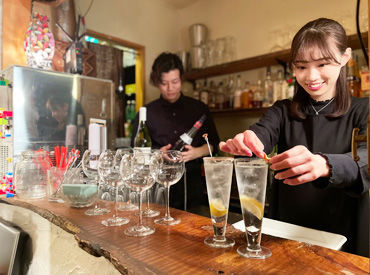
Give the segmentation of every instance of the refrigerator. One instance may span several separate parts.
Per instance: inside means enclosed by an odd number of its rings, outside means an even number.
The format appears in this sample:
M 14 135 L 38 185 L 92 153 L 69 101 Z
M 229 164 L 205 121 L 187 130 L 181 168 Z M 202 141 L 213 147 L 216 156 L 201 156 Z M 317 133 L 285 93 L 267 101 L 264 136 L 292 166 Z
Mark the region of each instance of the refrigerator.
M 0 87 L 0 170 L 1 181 L 7 172 L 13 172 L 14 166 L 23 151 L 43 149 L 52 152 L 55 146 L 65 146 L 69 148 L 75 148 L 81 151 L 81 155 L 88 145 L 88 132 L 89 124 L 93 122 L 101 125 L 104 130 L 103 147 L 115 149 L 116 126 L 114 104 L 115 99 L 114 86 L 111 80 L 98 79 L 75 74 L 63 73 L 20 66 L 11 66 L 1 72 Z

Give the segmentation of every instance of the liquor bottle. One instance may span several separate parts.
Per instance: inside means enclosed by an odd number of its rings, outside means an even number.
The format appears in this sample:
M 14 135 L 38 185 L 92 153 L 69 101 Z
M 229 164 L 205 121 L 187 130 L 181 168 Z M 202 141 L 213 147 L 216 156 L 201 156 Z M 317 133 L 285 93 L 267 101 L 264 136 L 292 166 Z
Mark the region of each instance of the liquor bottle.
M 250 82 L 246 80 L 244 89 L 242 90 L 241 97 L 241 106 L 239 107 L 246 108 L 252 108 L 253 96 L 253 94 L 250 95 L 250 92 L 253 93 L 251 88 L 250 87 Z
M 273 80 L 273 102 L 284 99 L 285 97 L 284 82 L 285 82 L 283 78 L 283 71 L 279 69 L 277 78 L 274 82 Z
M 200 102 L 201 100 L 204 104 L 208 105 L 209 103 L 209 92 L 207 88 L 207 80 L 205 80 L 204 83 L 202 90 L 201 88 L 200 97 Z
M 222 81 L 221 81 L 218 86 L 217 88 L 216 97 L 216 109 L 224 109 L 225 96 L 224 93 L 224 85 Z
M 224 108 L 227 109 L 229 108 L 232 109 L 234 104 L 234 94 L 236 86 L 235 84 L 234 77 L 233 75 L 229 75 L 225 91 L 224 104 Z
M 200 100 L 200 94 L 202 87 L 201 83 L 200 82 L 196 82 L 195 85 L 195 87 L 193 91 L 192 97 L 197 100 Z
M 214 82 L 215 81 L 210 81 L 210 85 L 208 89 L 209 91 L 208 95 L 209 99 L 208 105 L 210 109 L 215 109 L 216 107 L 216 88 Z
M 263 102 L 264 98 L 263 96 L 262 81 L 260 80 L 258 80 L 256 89 L 253 95 L 253 107 L 255 108 L 259 108 L 263 107 Z
M 234 108 L 241 108 L 242 103 L 241 102 L 241 96 L 243 91 L 241 85 L 241 79 L 240 75 L 237 75 L 236 83 L 236 87 L 234 93 L 233 109 Z
M 352 96 L 359 97 L 360 95 L 360 89 L 361 91 L 359 79 L 356 76 L 355 67 L 355 63 L 353 59 L 351 58 L 350 58 L 347 64 L 347 82 L 349 86 L 349 90 L 350 90 Z
M 274 103 L 273 94 L 273 83 L 271 77 L 271 71 L 270 67 L 267 67 L 266 74 L 266 78 L 264 84 L 264 92 L 263 107 L 267 107 L 272 105 Z
M 206 119 L 206 115 L 204 113 L 199 120 L 195 122 L 195 123 L 191 129 L 187 132 L 182 134 L 171 149 L 172 150 L 176 150 L 183 151 L 185 145 L 191 145 L 192 142 L 194 137 L 198 131 L 202 126 Z
M 139 123 L 136 135 L 134 139 L 134 149 L 139 149 L 142 151 L 148 151 L 151 149 L 152 143 L 147 127 L 146 122 L 146 111 L 147 111 L 146 107 L 140 107 L 139 112 Z

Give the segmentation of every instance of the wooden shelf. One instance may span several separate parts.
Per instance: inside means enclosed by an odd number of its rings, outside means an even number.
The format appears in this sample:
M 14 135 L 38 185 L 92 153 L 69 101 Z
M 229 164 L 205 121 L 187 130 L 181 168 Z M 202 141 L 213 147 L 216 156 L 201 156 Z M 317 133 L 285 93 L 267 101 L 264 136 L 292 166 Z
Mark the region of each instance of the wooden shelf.
M 258 115 L 262 115 L 263 113 L 267 108 L 263 107 L 261 108 L 253 108 L 241 109 L 243 108 L 237 109 L 231 109 L 213 110 L 211 108 L 211 112 L 214 116 L 223 115 L 221 116 L 229 115 L 233 115 L 231 116 L 238 115 L 253 114 Z
M 286 63 L 289 59 L 290 49 L 289 49 L 276 52 L 253 57 L 222 64 L 209 67 L 202 69 L 197 69 L 189 71 L 184 74 L 184 79 L 190 81 L 194 81 L 198 79 L 202 79 L 226 74 L 230 74 L 249 70 L 264 67 L 275 65 L 280 65 L 279 60 Z M 348 45 L 353 49 L 357 49 L 361 48 L 360 42 L 356 34 L 348 36 Z M 366 32 L 361 34 L 365 44 L 368 45 L 368 33 Z

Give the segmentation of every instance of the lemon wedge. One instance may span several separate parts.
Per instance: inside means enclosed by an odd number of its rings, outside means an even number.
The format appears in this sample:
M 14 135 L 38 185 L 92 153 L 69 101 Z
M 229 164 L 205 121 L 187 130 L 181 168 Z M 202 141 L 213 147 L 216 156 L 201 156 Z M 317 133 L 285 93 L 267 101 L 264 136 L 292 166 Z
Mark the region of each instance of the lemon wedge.
M 240 198 L 240 200 L 242 207 L 251 213 L 255 216 L 260 220 L 262 219 L 264 211 L 264 207 L 263 206 L 259 201 L 254 198 L 243 195 Z
M 226 215 L 227 211 L 227 209 L 220 200 L 212 200 L 210 204 L 210 208 L 211 216 L 218 217 L 220 217 Z

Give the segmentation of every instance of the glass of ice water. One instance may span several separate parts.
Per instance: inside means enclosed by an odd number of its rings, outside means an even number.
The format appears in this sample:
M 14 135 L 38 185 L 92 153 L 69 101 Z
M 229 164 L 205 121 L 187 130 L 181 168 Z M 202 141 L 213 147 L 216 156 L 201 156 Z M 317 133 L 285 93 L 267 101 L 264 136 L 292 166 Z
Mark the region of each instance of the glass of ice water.
M 235 168 L 237 183 L 245 228 L 247 241 L 247 245 L 241 246 L 237 249 L 238 254 L 248 258 L 266 259 L 271 256 L 272 253 L 270 249 L 260 246 L 261 238 L 262 221 L 264 212 L 264 206 L 267 180 L 268 170 L 268 165 L 264 160 L 256 158 L 241 158 L 239 159 L 235 159 Z
M 233 158 L 227 157 L 203 157 L 205 172 L 207 189 L 210 211 L 212 223 L 215 235 L 207 237 L 204 241 L 206 245 L 217 248 L 226 248 L 231 247 L 236 243 L 233 239 L 225 237 L 229 205 L 233 168 Z

